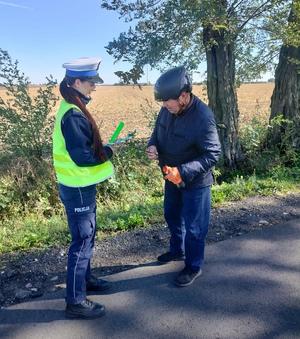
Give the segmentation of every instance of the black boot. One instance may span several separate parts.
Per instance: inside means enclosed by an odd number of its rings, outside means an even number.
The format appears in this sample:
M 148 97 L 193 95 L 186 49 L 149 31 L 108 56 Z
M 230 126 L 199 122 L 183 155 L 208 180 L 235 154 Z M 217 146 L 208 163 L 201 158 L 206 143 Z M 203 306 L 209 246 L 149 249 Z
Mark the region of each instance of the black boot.
M 86 283 L 86 291 L 94 291 L 99 292 L 107 290 L 111 288 L 112 287 L 112 283 L 108 281 L 101 279 L 96 278 L 95 276 L 91 275 L 89 279 Z
M 179 272 L 179 273 L 175 279 L 175 284 L 180 287 L 183 287 L 191 285 L 194 281 L 197 278 L 202 274 L 202 270 L 200 269 L 196 271 L 195 271 L 190 268 L 186 266 L 183 270 Z
M 85 300 L 78 304 L 68 304 L 66 305 L 65 314 L 67 318 L 77 318 L 90 319 L 102 317 L 105 313 L 105 307 L 102 305 L 89 300 L 90 299 L 85 299 Z
M 184 260 L 185 258 L 185 256 L 181 253 L 176 254 L 172 254 L 170 251 L 159 256 L 157 259 L 159 263 L 164 264 L 173 261 L 177 261 Z

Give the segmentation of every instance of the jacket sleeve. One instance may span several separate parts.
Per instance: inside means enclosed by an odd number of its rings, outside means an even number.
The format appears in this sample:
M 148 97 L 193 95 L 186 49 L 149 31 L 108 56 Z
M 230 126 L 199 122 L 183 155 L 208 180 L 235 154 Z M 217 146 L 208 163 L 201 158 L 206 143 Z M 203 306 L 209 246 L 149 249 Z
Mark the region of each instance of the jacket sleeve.
M 200 131 L 197 136 L 196 141 L 196 146 L 199 151 L 199 156 L 191 161 L 178 166 L 179 171 L 183 181 L 189 183 L 199 174 L 208 172 L 217 162 L 221 153 L 221 147 L 217 131 L 216 124 L 213 117 L 210 117 L 205 125 L 205 127 L 199 128 Z
M 101 164 L 102 162 L 99 158 L 95 156 L 92 146 L 93 142 L 93 134 L 91 125 L 87 118 L 80 112 L 73 110 L 68 111 L 62 121 L 61 126 L 66 145 L 66 148 L 71 158 L 76 164 L 78 166 L 84 167 L 89 166 L 93 166 Z M 112 150 L 109 146 L 105 146 L 104 149 L 109 159 L 112 155 Z

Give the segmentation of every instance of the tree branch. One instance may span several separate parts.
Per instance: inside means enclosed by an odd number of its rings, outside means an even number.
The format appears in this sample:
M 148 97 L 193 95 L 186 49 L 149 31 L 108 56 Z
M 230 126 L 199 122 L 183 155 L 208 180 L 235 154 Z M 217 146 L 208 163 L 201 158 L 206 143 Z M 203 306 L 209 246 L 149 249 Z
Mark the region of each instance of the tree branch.
M 229 18 L 239 5 L 245 1 L 243 0 L 235 0 L 230 7 L 227 12 L 227 17 Z
M 126 21 L 128 19 L 130 22 L 134 19 L 138 19 L 143 18 L 145 11 L 147 11 L 148 12 L 150 8 L 156 7 L 159 3 L 163 1 L 164 0 L 160 0 L 140 1 L 140 0 L 132 2 L 125 4 L 121 1 L 116 2 L 112 0 L 102 0 L 101 7 L 106 9 L 107 10 L 117 11 L 120 15 L 120 18 L 124 17 Z
M 237 31 L 236 36 L 237 36 L 249 21 L 263 13 L 266 9 L 267 8 L 264 8 L 267 4 L 271 2 L 271 0 L 267 0 L 267 1 L 257 8 L 256 9 L 241 25 L 241 26 L 237 28 Z

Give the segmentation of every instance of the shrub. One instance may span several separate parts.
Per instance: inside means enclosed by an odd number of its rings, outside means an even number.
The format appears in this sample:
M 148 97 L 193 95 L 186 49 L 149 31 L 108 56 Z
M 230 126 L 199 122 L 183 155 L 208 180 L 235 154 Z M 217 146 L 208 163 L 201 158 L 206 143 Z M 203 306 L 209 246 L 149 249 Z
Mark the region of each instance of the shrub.
M 11 58 L 7 52 L 0 49 L 0 78 L 2 85 L 6 90 L 7 99 L 0 98 L 0 142 L 2 145 L 2 151 L 18 156 L 23 156 L 27 158 L 34 158 L 41 159 L 45 153 L 50 151 L 51 145 L 51 138 L 54 118 L 50 118 L 49 114 L 51 110 L 55 105 L 58 98 L 54 95 L 53 91 L 56 83 L 50 75 L 46 84 L 38 89 L 37 94 L 34 98 L 29 94 L 29 87 L 30 83 L 23 73 L 19 70 L 17 61 L 13 62 Z
M 146 144 L 145 140 L 139 140 L 133 139 L 132 141 L 120 146 L 116 150 L 112 160 L 115 167 L 115 178 L 98 185 L 98 198 L 102 203 L 114 201 L 121 201 L 124 199 L 124 195 L 129 192 L 141 192 L 146 191 L 150 193 L 157 194 L 157 191 L 161 191 L 161 175 L 157 165 L 153 162 L 150 162 L 146 156 L 145 149 L 146 151 Z
M 246 156 L 245 159 L 243 171 L 246 173 L 251 173 L 254 171 L 261 174 L 265 173 L 274 167 L 281 166 L 299 166 L 299 161 L 300 157 L 299 152 L 295 147 L 292 142 L 295 131 L 295 125 L 290 121 L 279 116 L 271 120 L 270 124 L 265 123 L 256 118 L 252 119 L 251 123 L 241 128 L 241 145 Z M 280 142 L 272 142 L 272 133 L 276 130 L 282 129 Z

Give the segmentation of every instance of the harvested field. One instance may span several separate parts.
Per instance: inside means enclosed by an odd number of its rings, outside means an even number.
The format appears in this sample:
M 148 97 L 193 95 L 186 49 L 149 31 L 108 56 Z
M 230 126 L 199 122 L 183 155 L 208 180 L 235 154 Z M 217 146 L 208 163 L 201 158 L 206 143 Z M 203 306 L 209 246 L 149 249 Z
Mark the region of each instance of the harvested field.
M 137 137 L 147 137 L 150 132 L 148 120 L 146 113 L 158 111 L 160 106 L 153 100 L 153 86 L 143 86 L 141 90 L 137 87 L 129 86 L 98 86 L 89 107 L 90 111 L 93 113 L 99 123 L 102 136 L 105 141 L 110 136 L 116 125 L 121 120 L 125 122 L 124 134 L 130 131 L 137 130 Z M 274 84 L 270 83 L 260 83 L 256 84 L 243 84 L 238 90 L 238 95 L 240 114 L 240 124 L 242 125 L 249 122 L 254 116 L 258 116 L 261 120 L 267 120 L 269 116 L 269 106 Z M 192 91 L 207 103 L 206 93 L 203 86 L 195 85 Z M 5 98 L 5 91 L 0 88 L 0 97 Z M 37 87 L 31 89 L 33 96 L 37 91 Z

